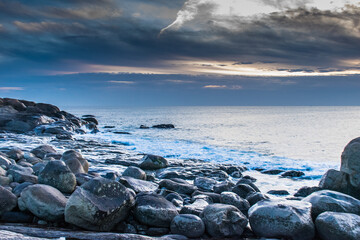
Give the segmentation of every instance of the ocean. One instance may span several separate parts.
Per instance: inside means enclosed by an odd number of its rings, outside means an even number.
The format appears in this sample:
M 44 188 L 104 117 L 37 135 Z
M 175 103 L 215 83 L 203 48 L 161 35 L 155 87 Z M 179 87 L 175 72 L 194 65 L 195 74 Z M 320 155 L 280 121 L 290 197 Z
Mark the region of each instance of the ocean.
M 167 158 L 184 159 L 199 159 L 211 162 L 233 163 L 247 166 L 251 170 L 259 168 L 268 169 L 297 170 L 303 171 L 305 175 L 302 179 L 295 181 L 272 176 L 259 175 L 256 171 L 252 171 L 253 175 L 261 178 L 263 183 L 273 189 L 273 181 L 279 181 L 278 188 L 290 188 L 295 190 L 302 185 L 316 185 L 324 173 L 330 168 L 339 169 L 342 150 L 350 140 L 360 135 L 360 107 L 304 107 L 300 106 L 282 107 L 217 107 L 205 106 L 207 107 L 153 107 L 113 108 L 107 107 L 67 108 L 63 109 L 79 116 L 86 114 L 94 114 L 99 121 L 99 128 L 102 132 L 95 135 L 87 135 L 88 138 L 95 139 L 121 145 L 130 151 L 160 155 Z M 150 126 L 164 123 L 170 123 L 175 125 L 175 129 L 139 129 L 140 125 Z M 115 134 L 119 131 L 131 134 Z M 114 126 L 115 128 L 103 128 L 106 126 Z

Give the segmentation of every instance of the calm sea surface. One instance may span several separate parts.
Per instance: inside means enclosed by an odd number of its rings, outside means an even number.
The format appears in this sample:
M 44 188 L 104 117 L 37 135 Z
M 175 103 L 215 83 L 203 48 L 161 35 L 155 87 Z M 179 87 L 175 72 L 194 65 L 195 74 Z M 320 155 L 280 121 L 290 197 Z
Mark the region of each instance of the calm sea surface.
M 251 169 L 259 167 L 269 169 L 275 168 L 303 170 L 307 178 L 314 179 L 319 179 L 328 168 L 339 168 L 340 158 L 343 148 L 351 139 L 360 136 L 360 107 L 157 107 L 155 108 L 65 108 L 65 110 L 80 116 L 84 114 L 94 114 L 99 120 L 101 133 L 93 137 L 121 145 L 125 145 L 128 149 L 143 153 L 157 154 L 165 157 L 185 159 L 194 158 L 209 161 L 245 164 Z M 139 129 L 140 124 L 149 126 L 163 123 L 173 123 L 177 129 Z M 114 134 L 113 131 L 125 131 L 131 133 L 130 135 Z M 115 126 L 115 129 L 103 129 L 107 125 Z

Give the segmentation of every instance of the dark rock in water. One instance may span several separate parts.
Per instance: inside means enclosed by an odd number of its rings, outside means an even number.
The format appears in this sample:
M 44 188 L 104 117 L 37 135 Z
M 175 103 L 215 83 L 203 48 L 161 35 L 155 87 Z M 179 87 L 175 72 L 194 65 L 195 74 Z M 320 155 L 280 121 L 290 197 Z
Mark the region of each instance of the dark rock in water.
M 168 167 L 168 161 L 164 158 L 160 156 L 152 155 L 145 155 L 142 160 L 142 163 L 140 164 L 140 168 L 147 170 L 155 170 Z
M 279 195 L 283 196 L 290 195 L 288 191 L 286 190 L 271 190 L 266 193 L 274 195 Z
M 89 168 L 89 164 L 87 160 L 83 158 L 83 156 L 78 152 L 74 150 L 69 150 L 65 152 L 64 152 L 62 156 L 61 160 L 65 162 L 66 164 L 74 174 L 81 173 L 87 173 Z
M 244 214 L 247 215 L 247 212 L 250 207 L 250 204 L 247 200 L 242 198 L 235 193 L 233 192 L 222 192 L 221 195 L 221 203 L 235 206 L 236 207 Z
M 237 185 L 241 184 L 245 184 L 251 186 L 256 192 L 260 192 L 260 189 L 254 184 L 254 180 L 252 179 L 246 178 L 246 176 L 242 178 L 235 184 Z
M 82 117 L 82 120 L 92 123 L 96 124 L 97 126 L 99 124 L 96 118 L 94 117 Z
M 66 202 L 67 200 L 63 194 L 57 189 L 47 185 L 37 184 L 26 187 L 21 193 L 20 197 L 18 200 L 19 209 L 23 211 L 28 210 L 36 216 L 47 221 L 58 221 L 63 219 Z
M 176 208 L 172 203 L 168 201 L 162 196 L 155 194 L 151 194 L 141 193 L 136 196 L 136 203 L 134 211 L 134 215 L 139 222 L 146 225 L 158 227 L 169 227 L 171 222 L 175 216 L 179 215 Z
M 57 116 L 56 114 L 60 112 L 60 109 L 57 107 L 53 105 L 49 104 L 42 103 L 38 103 L 34 106 L 37 108 L 41 110 L 42 112 L 43 113 L 49 116 Z
M 251 207 L 249 210 L 249 219 L 251 227 L 254 232 L 258 237 L 271 238 L 299 239 L 308 240 L 312 240 L 315 235 L 315 228 L 311 216 L 311 204 L 297 201 L 281 200 L 269 200 L 259 202 Z
M 353 240 L 360 239 L 360 216 L 354 214 L 346 213 L 324 212 L 317 217 L 315 223 L 317 231 L 321 239 L 326 240 Z
M 27 108 L 24 103 L 20 102 L 18 99 L 4 98 L 3 101 L 4 105 L 8 105 L 12 107 L 18 111 L 25 111 Z
M 31 153 L 35 155 L 37 157 L 41 159 L 43 159 L 44 158 L 46 154 L 51 153 L 57 153 L 56 151 L 52 146 L 48 145 L 42 145 L 32 150 Z
M 102 128 L 109 129 L 115 128 L 115 126 L 105 126 Z
M 200 216 L 204 222 L 206 227 L 206 231 L 213 237 L 224 237 L 241 236 L 248 222 L 247 218 L 245 216 L 240 210 L 235 207 L 231 205 L 221 204 L 213 204 L 206 207 Z
M 172 124 L 158 124 L 160 125 L 155 125 L 151 127 L 154 128 L 167 129 L 171 129 L 176 127 Z
M 130 208 L 135 204 L 134 196 L 121 184 L 115 181 L 102 178 L 96 178 L 89 181 L 76 189 L 74 193 L 70 197 L 66 205 L 65 212 L 65 221 L 88 230 L 103 231 L 109 231 L 117 224 L 127 218 Z
M 14 193 L 16 197 L 19 197 L 21 193 L 25 188 L 34 184 L 34 183 L 29 182 L 25 182 L 23 183 L 22 183 L 18 185 L 14 188 L 12 192 Z
M 62 140 L 74 140 L 73 136 L 69 133 L 64 133 L 66 134 L 57 134 L 56 137 L 57 139 Z
M 317 186 L 311 187 L 305 186 L 301 188 L 293 195 L 296 197 L 306 197 L 314 192 L 322 190 L 320 187 L 315 187 Z
M 82 115 L 82 118 L 95 118 L 96 116 L 95 115 L 87 114 L 86 115 Z
M 142 180 L 146 180 L 146 173 L 141 169 L 137 167 L 131 166 L 130 166 L 123 172 L 122 176 L 127 176 L 138 179 Z
M 241 178 L 242 177 L 242 173 L 239 171 L 235 171 L 237 172 L 234 172 L 230 174 L 232 176 L 230 177 L 237 178 Z
M 360 137 L 354 139 L 348 143 L 343 152 L 341 156 L 341 167 L 340 171 L 349 174 L 349 179 L 352 186 L 356 187 L 360 186 L 360 160 L 359 162 L 360 156 Z
M 232 190 L 232 192 L 236 193 L 237 194 L 241 197 L 247 199 L 245 198 L 251 194 L 256 192 L 250 185 L 246 184 L 239 184 L 235 186 Z
M 32 223 L 34 218 L 34 216 L 33 215 L 26 212 L 16 212 L 10 211 L 12 212 L 6 212 L 1 215 L 0 221 L 8 223 Z M 1 233 L 0 235 L 1 237 Z
M 149 129 L 149 127 L 144 125 L 142 125 L 138 128 L 143 129 Z
M 283 172 L 284 172 L 284 170 L 276 169 L 272 169 L 270 170 L 265 170 L 261 171 L 261 173 L 266 174 L 273 175 L 277 175 Z
M 172 220 L 170 228 L 172 233 L 176 234 L 180 234 L 190 238 L 198 238 L 202 236 L 204 234 L 205 230 L 205 225 L 201 218 L 195 215 L 187 214 L 181 214 L 177 216 Z
M 252 206 L 258 202 L 266 199 L 271 199 L 268 196 L 259 192 L 257 192 L 250 194 L 246 199 L 250 204 Z
M 131 135 L 131 133 L 122 131 L 116 131 L 112 133 L 116 134 L 120 134 L 127 135 Z
M 151 182 L 138 179 L 137 179 L 130 177 L 128 177 L 124 176 L 120 178 L 119 181 L 121 183 L 125 186 L 132 189 L 137 193 L 142 192 L 151 192 L 155 191 L 158 187 L 158 184 Z
M 17 198 L 13 193 L 1 186 L 0 187 L 0 216 L 5 212 L 13 210 L 17 205 Z
M 203 190 L 211 192 L 213 191 L 214 187 L 217 183 L 217 181 L 213 180 L 214 179 L 203 177 L 196 177 L 194 181 L 194 185 L 201 190 Z
M 305 173 L 301 171 L 291 170 L 292 171 L 287 171 L 281 174 L 281 177 L 285 177 L 292 178 L 301 177 L 305 175 Z
M 197 200 L 193 202 L 194 203 L 188 205 L 184 205 L 181 209 L 180 213 L 183 214 L 191 214 L 195 215 L 200 216 L 200 215 L 203 211 L 209 204 L 208 202 L 202 199 L 197 199 Z
M 322 213 L 327 211 L 334 212 L 338 212 L 353 213 L 359 215 L 360 213 L 360 201 L 348 195 L 338 192 L 327 190 L 318 191 L 313 193 L 302 200 L 302 201 L 306 202 L 310 202 L 312 205 L 312 210 L 311 210 L 314 221 L 318 215 Z
M 172 180 L 168 179 L 164 179 L 159 183 L 159 187 L 163 187 L 169 190 L 171 190 L 181 194 L 185 194 L 190 195 L 197 189 L 194 185 L 187 183 L 182 183 L 176 182 Z
M 42 184 L 49 185 L 56 188 L 60 191 L 64 193 L 71 193 L 75 190 L 76 184 L 76 178 L 75 176 L 64 162 L 62 161 L 54 160 L 56 161 L 52 161 L 48 162 L 44 169 L 39 173 L 38 180 L 40 184 Z

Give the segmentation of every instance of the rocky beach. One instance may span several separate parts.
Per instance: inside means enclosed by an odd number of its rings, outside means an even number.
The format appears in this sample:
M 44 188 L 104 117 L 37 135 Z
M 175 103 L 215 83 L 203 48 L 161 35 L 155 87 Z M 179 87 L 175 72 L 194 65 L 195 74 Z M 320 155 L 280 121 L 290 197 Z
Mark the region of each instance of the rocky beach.
M 105 129 L 113 129 L 114 125 L 99 128 L 99 122 L 94 115 L 77 116 L 61 110 L 54 105 L 15 99 L 0 98 L 0 141 L 4 147 L 0 148 L 0 239 L 178 239 L 255 239 L 266 238 L 303 240 L 312 239 L 332 240 L 345 239 L 360 239 L 360 138 L 350 141 L 343 151 L 340 170 L 330 169 L 321 179 L 318 186 L 304 186 L 293 194 L 286 189 L 276 189 L 277 182 L 273 181 L 274 190 L 262 193 L 257 183 L 261 176 L 276 176 L 293 181 L 301 181 L 304 172 L 295 170 L 284 171 L 280 169 L 257 169 L 256 177 L 249 172 L 246 165 L 214 163 L 195 159 L 179 160 L 145 153 L 129 152 L 122 145 L 80 138 L 82 134 L 96 134 Z M 153 126 L 138 126 L 142 129 L 154 128 L 167 130 L 177 128 L 172 123 L 160 123 Z M 129 134 L 124 131 L 115 134 Z

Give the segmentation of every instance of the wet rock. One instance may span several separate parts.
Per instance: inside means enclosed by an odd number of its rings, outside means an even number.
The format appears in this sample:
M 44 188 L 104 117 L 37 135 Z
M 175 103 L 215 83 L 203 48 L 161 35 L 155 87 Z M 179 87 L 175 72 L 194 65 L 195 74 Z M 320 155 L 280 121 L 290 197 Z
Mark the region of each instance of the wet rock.
M 321 188 L 319 187 L 315 187 L 317 186 L 311 187 L 305 186 L 301 188 L 293 195 L 296 197 L 306 197 L 314 192 L 321 190 Z
M 167 129 L 171 129 L 176 127 L 172 124 L 158 124 L 160 125 L 156 125 L 152 126 L 152 128 Z
M 248 178 L 250 177 L 246 176 L 242 178 L 235 184 L 237 185 L 242 184 L 246 184 L 252 187 L 256 192 L 260 192 L 259 188 L 253 183 L 257 180 L 255 178 L 255 180 L 252 178 Z
M 311 204 L 297 201 L 279 200 L 260 201 L 249 209 L 249 219 L 251 227 L 254 232 L 258 237 L 273 238 L 282 238 L 298 240 L 312 240 L 315 235 L 315 228 L 311 218 Z
M 39 173 L 38 180 L 40 184 L 42 184 L 49 185 L 56 188 L 60 191 L 64 193 L 71 193 L 75 190 L 76 184 L 76 178 L 75 176 L 66 165 L 63 161 L 54 160 L 56 161 L 52 161 L 48 162 L 44 169 Z
M 1 186 L 0 187 L 0 216 L 5 212 L 13 210 L 17 205 L 17 198 L 13 193 Z
M 171 222 L 174 217 L 178 215 L 177 209 L 172 203 L 168 201 L 163 197 L 159 195 L 155 194 L 139 193 L 136 198 L 136 203 L 134 211 L 134 215 L 139 222 L 146 225 L 157 227 L 169 227 Z
M 24 103 L 21 102 L 17 99 L 8 98 L 4 98 L 3 100 L 5 105 L 11 106 L 12 107 L 18 111 L 25 111 L 27 108 Z
M 33 170 L 31 167 L 23 167 L 19 165 L 12 165 L 7 172 L 7 175 L 12 178 L 14 182 L 22 183 L 24 182 L 28 182 L 37 183 L 38 181 L 38 180 L 37 176 L 33 175 L 32 176 Z
M 265 170 L 261 171 L 261 173 L 271 175 L 277 175 L 284 172 L 284 170 L 276 169 L 272 169 L 270 170 Z
M 155 191 L 158 187 L 158 184 L 151 182 L 137 179 L 130 177 L 121 177 L 119 180 L 119 182 L 123 184 L 125 186 L 132 189 L 137 193 L 142 192 L 151 192 Z
M 21 212 L 10 211 L 3 213 L 1 216 L 0 221 L 8 223 L 32 223 L 34 218 L 35 217 L 31 214 L 26 212 Z M 1 237 L 1 233 L 0 235 Z
M 11 166 L 9 165 L 15 164 L 15 161 L 13 160 L 11 160 L 4 156 L 0 155 L 0 167 L 4 167 L 2 168 L 7 169 Z
M 180 213 L 183 214 L 191 214 L 195 215 L 200 216 L 200 215 L 203 211 L 209 204 L 208 201 L 201 199 L 196 199 L 192 204 L 184 205 L 181 209 Z
M 250 207 L 250 206 L 249 202 L 245 199 L 241 198 L 240 196 L 233 192 L 222 192 L 221 195 L 221 203 L 235 206 L 236 207 L 244 214 L 247 215 L 247 212 Z
M 327 211 L 334 212 L 342 212 L 349 213 L 360 214 L 360 201 L 348 195 L 338 192 L 327 190 L 318 191 L 313 193 L 302 200 L 304 202 L 310 202 L 312 205 L 312 216 L 314 220 L 320 214 Z
M 155 227 L 151 227 L 146 230 L 146 235 L 151 236 L 162 236 L 169 233 L 169 228 L 163 228 Z
M 143 129 L 148 129 L 151 128 L 145 125 L 140 125 L 140 127 L 138 128 Z
M 213 203 L 220 203 L 220 194 L 216 193 L 206 192 L 199 191 L 197 190 L 192 194 L 192 198 L 193 197 L 197 195 L 204 195 L 209 196 L 212 200 Z
M 24 158 L 24 153 L 21 149 L 15 148 L 12 149 L 7 152 L 6 153 L 7 156 L 12 159 L 16 161 L 18 161 L 23 158 Z
M 356 138 L 349 142 L 345 148 L 341 156 L 341 167 L 340 171 L 349 174 L 349 179 L 352 186 L 357 187 L 360 185 L 360 160 L 359 162 L 360 156 L 360 138 Z
M 176 234 L 180 234 L 190 238 L 198 238 L 202 236 L 204 234 L 205 230 L 205 225 L 201 218 L 195 215 L 187 214 L 181 214 L 177 216 L 172 220 L 170 228 L 172 233 Z
M 82 120 L 84 120 L 88 122 L 95 123 L 93 124 L 98 125 L 99 124 L 96 118 L 94 117 L 83 117 Z
M 317 231 L 321 239 L 326 240 L 355 240 L 360 239 L 360 216 L 354 214 L 346 213 L 324 212 L 317 217 L 315 223 Z
M 6 170 L 1 167 L 0 168 L 0 176 L 5 176 L 6 174 Z
M 95 178 L 93 175 L 82 173 L 78 173 L 76 174 L 75 174 L 77 185 L 81 186 L 82 185 L 87 182 Z
M 223 192 L 227 191 L 231 191 L 235 185 L 235 184 L 230 181 L 223 181 L 225 182 L 218 183 L 215 185 L 213 189 L 215 193 L 221 194 Z
M 27 187 L 21 192 L 20 197 L 18 200 L 19 209 L 23 211 L 28 210 L 33 214 L 41 219 L 48 221 L 58 221 L 63 219 L 66 202 L 67 200 L 63 194 L 57 189 L 47 185 L 36 184 Z
M 40 163 L 36 163 L 35 166 L 34 164 L 32 168 L 34 172 L 34 174 L 38 176 L 40 172 L 44 169 L 47 163 L 45 162 L 38 162 Z
M 85 159 L 83 157 L 80 153 L 74 150 L 69 150 L 65 152 L 64 152 L 61 158 L 61 160 L 65 162 L 65 163 L 74 174 L 81 173 L 88 173 L 89 165 L 88 161 Z
M 25 182 L 23 183 L 22 183 L 18 185 L 14 188 L 12 192 L 14 193 L 16 197 L 20 197 L 21 193 L 25 188 L 34 184 L 34 183 L 29 182 Z
M 257 192 L 250 194 L 246 199 L 250 204 L 252 206 L 258 202 L 266 199 L 270 199 L 267 195 Z
M 188 183 L 182 183 L 176 182 L 172 180 L 168 179 L 164 179 L 159 183 L 159 187 L 163 187 L 169 190 L 171 190 L 181 194 L 191 195 L 197 188 L 194 186 Z
M 283 196 L 290 195 L 288 191 L 286 190 L 271 190 L 267 192 L 268 194 L 277 195 Z
M 305 173 L 301 171 L 291 170 L 289 171 L 287 171 L 281 174 L 281 177 L 295 178 L 304 176 L 305 174 Z
M 210 178 L 202 177 L 196 177 L 194 181 L 194 185 L 201 190 L 206 191 L 212 192 L 214 188 L 214 187 L 217 183 L 218 182 Z
M 184 200 L 178 193 L 174 192 L 174 193 L 167 194 L 165 198 L 170 202 L 174 204 L 174 206 L 179 207 L 183 207 L 183 204 Z
M 44 158 L 46 154 L 51 153 L 56 153 L 56 151 L 52 146 L 48 145 L 42 145 L 32 150 L 31 153 L 35 155 L 37 157 L 41 159 L 43 159 Z
M 250 185 L 246 184 L 239 184 L 235 186 L 232 190 L 232 192 L 236 193 L 237 194 L 241 197 L 247 199 L 245 198 L 251 194 L 256 192 L 257 191 L 253 189 Z
M 164 158 L 160 156 L 152 155 L 145 155 L 142 160 L 142 163 L 140 164 L 140 168 L 147 170 L 158 170 L 156 169 L 166 168 L 168 165 L 168 161 Z
M 109 231 L 117 224 L 126 218 L 130 209 L 134 204 L 134 196 L 127 189 L 127 188 L 118 182 L 102 178 L 96 178 L 89 181 L 76 189 L 74 193 L 70 197 L 66 205 L 65 212 L 65 221 L 88 230 L 101 231 Z
M 137 167 L 131 166 L 129 167 L 123 172 L 122 176 L 126 176 L 131 177 L 136 179 L 145 180 L 146 180 L 146 173 L 141 169 Z
M 11 183 L 11 179 L 9 177 L 1 176 L 0 177 L 0 186 L 6 186 L 10 184 Z
M 206 207 L 200 216 L 204 222 L 206 227 L 206 231 L 213 237 L 222 237 L 241 236 L 248 222 L 248 221 L 244 214 L 240 210 L 235 207 L 231 205 L 219 204 L 213 204 Z

